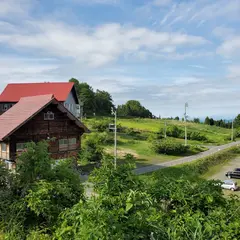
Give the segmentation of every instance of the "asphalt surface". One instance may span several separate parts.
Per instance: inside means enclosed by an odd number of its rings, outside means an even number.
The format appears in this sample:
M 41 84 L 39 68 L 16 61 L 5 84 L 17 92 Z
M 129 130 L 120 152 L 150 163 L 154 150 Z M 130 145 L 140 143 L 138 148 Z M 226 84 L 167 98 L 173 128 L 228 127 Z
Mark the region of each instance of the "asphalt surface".
M 138 168 L 133 171 L 137 174 L 143 174 L 151 172 L 153 172 L 159 169 L 177 165 L 185 163 L 194 161 L 211 155 L 218 152 L 219 151 L 226 149 L 233 146 L 237 146 L 240 145 L 240 141 L 236 141 L 231 143 L 219 146 L 212 147 L 208 150 L 192 156 L 185 157 L 175 160 L 164 163 L 161 163 L 149 166 Z

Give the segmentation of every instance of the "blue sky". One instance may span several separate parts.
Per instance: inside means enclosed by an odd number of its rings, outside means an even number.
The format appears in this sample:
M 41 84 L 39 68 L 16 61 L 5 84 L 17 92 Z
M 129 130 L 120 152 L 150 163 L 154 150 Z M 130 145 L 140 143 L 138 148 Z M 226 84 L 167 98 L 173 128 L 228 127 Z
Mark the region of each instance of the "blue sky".
M 195 1 L 185 0 L 51 0 L 0 0 L 0 91 L 4 88 L 7 83 L 18 82 L 67 81 L 71 76 L 88 83 L 96 89 L 108 90 L 112 95 L 116 104 L 121 104 L 131 99 L 136 99 L 140 101 L 156 115 L 167 116 L 182 116 L 185 102 L 189 103 L 189 116 L 215 116 L 230 117 L 240 113 L 240 0 L 201 0 Z

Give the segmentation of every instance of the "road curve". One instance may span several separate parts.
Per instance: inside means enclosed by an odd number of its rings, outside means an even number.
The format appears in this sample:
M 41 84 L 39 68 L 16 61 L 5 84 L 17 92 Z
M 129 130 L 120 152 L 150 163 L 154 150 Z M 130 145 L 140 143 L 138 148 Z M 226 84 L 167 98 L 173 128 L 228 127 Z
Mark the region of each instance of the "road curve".
M 163 163 L 161 163 L 149 166 L 138 168 L 133 171 L 137 174 L 142 174 L 146 173 L 153 172 L 159 169 L 177 165 L 185 163 L 194 161 L 211 155 L 218 152 L 219 151 L 226 149 L 233 146 L 237 146 L 240 145 L 240 141 L 236 141 L 228 144 L 212 147 L 212 148 L 204 152 L 199 153 L 195 155 L 190 156 L 181 158 L 179 159 Z

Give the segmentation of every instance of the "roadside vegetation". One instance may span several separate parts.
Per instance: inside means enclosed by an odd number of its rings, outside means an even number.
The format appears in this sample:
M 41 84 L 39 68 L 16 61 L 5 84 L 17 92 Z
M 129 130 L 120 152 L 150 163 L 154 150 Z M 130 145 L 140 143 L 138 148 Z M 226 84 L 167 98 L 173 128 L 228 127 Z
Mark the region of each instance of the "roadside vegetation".
M 187 122 L 188 146 L 185 146 L 184 142 L 185 134 L 185 123 L 177 120 L 144 119 L 138 118 L 119 118 L 117 124 L 118 134 L 117 132 L 118 154 L 119 164 L 126 154 L 131 154 L 135 157 L 137 167 L 145 166 L 173 160 L 180 158 L 180 157 L 193 155 L 207 150 L 212 146 L 229 143 L 231 136 L 231 130 L 229 129 L 192 122 Z M 90 163 L 88 159 L 97 159 L 90 156 L 86 157 L 92 150 L 85 151 L 87 148 L 92 149 L 90 142 L 98 148 L 101 148 L 101 151 L 109 154 L 113 154 L 114 137 L 114 133 L 109 130 L 109 124 L 113 123 L 113 118 L 107 117 L 96 117 L 82 120 L 91 129 L 92 133 L 84 136 L 83 143 L 83 152 L 79 162 L 79 164 L 85 169 L 91 168 L 85 166 Z M 167 123 L 165 130 L 165 122 Z M 92 167 L 95 164 L 91 163 Z
M 3 239 L 12 240 L 40 240 L 97 239 L 107 240 L 130 239 L 172 240 L 229 239 L 238 239 L 240 232 L 240 199 L 235 196 L 225 197 L 218 181 L 201 179 L 201 174 L 214 165 L 234 156 L 239 153 L 239 149 L 233 148 L 195 162 L 177 167 L 168 168 L 145 176 L 138 176 L 134 174 L 134 158 L 129 154 L 125 159 L 125 163 L 120 165 L 115 169 L 111 156 L 102 155 L 101 167 L 94 170 L 89 178 L 97 195 L 87 198 L 84 192 L 84 188 L 76 171 L 71 161 L 61 162 L 57 165 L 53 165 L 53 161 L 49 158 L 46 142 L 35 144 L 31 142 L 28 146 L 27 151 L 20 156 L 16 174 L 12 174 L 0 166 L 1 175 L 0 182 L 0 231 Z

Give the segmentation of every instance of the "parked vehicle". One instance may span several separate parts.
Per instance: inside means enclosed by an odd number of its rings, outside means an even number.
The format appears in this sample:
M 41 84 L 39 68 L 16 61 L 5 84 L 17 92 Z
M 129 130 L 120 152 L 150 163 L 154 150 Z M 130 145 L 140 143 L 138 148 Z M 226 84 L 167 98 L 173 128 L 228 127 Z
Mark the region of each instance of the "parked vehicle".
M 227 180 L 223 181 L 223 182 L 221 186 L 222 188 L 227 189 L 232 191 L 236 191 L 238 188 L 237 183 L 231 180 Z
M 236 168 L 232 171 L 228 171 L 225 175 L 226 176 L 229 178 L 240 178 L 240 168 Z

